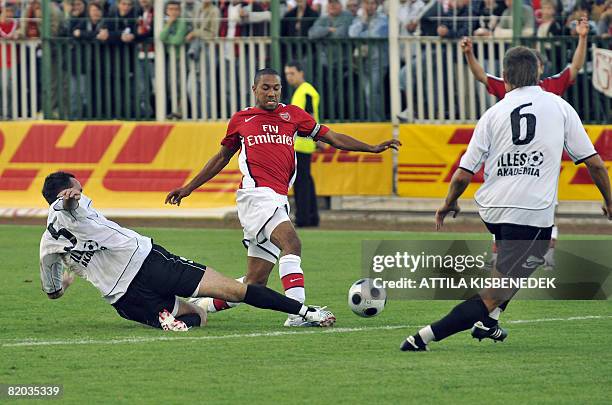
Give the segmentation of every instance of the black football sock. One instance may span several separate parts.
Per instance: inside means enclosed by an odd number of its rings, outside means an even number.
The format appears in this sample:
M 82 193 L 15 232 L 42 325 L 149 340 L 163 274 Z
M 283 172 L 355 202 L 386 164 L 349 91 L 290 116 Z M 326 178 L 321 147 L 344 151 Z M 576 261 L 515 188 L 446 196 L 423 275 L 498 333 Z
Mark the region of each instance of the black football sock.
M 198 314 L 192 313 L 194 314 L 188 314 L 177 317 L 175 319 L 182 321 L 189 327 L 200 327 L 201 325 L 201 318 Z
M 495 327 L 498 323 L 498 319 L 490 315 L 499 309 L 500 308 L 496 308 L 490 313 L 489 314 L 482 322 L 485 327 L 490 328 Z
M 453 308 L 444 318 L 431 324 L 431 328 L 435 337 L 435 341 L 439 341 L 459 332 L 469 329 L 478 321 L 482 321 L 487 318 L 489 311 L 478 294 Z
M 511 300 L 507 300 L 489 313 L 488 317 L 484 320 L 482 322 L 485 327 L 490 328 L 494 327 L 498 324 L 499 318 L 499 317 L 503 311 L 504 312 L 506 308 L 510 301 Z
M 498 307 L 503 311 L 505 311 L 510 301 L 511 300 L 508 300 L 506 301 L 500 305 Z
M 298 302 L 264 286 L 255 285 L 249 284 L 243 302 L 247 304 L 258 308 L 278 311 L 293 314 L 305 313 L 307 307 L 303 306 L 302 303 Z

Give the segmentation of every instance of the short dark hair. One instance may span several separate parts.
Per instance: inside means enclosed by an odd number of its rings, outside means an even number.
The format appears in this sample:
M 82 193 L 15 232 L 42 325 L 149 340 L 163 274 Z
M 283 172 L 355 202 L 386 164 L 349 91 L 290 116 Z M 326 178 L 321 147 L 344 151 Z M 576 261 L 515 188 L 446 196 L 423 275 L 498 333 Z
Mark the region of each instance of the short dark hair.
M 280 78 L 281 77 L 279 73 L 274 69 L 270 68 L 264 68 L 256 71 L 253 84 L 256 86 L 261 76 L 266 75 L 274 75 L 279 77 Z
M 51 174 L 46 177 L 43 185 L 42 194 L 46 201 L 51 204 L 57 199 L 57 195 L 62 191 L 72 186 L 71 179 L 76 177 L 73 174 L 65 172 L 59 171 Z
M 531 49 L 534 54 L 538 60 L 541 65 L 543 66 L 545 65 L 545 61 L 543 55 L 536 49 Z
M 298 72 L 303 72 L 304 70 L 301 62 L 300 62 L 296 60 L 292 60 L 285 64 L 286 67 L 291 67 L 295 68 Z
M 87 10 L 88 10 L 92 7 L 94 7 L 101 11 L 103 11 L 103 8 L 101 4 L 96 1 L 92 1 L 87 4 Z
M 178 6 L 180 9 L 181 5 L 181 2 L 177 0 L 168 0 L 165 5 L 166 10 L 168 6 L 173 5 Z
M 504 57 L 503 65 L 505 80 L 512 86 L 516 88 L 537 85 L 538 79 L 538 59 L 532 50 L 523 46 L 519 46 L 511 48 L 507 51 Z

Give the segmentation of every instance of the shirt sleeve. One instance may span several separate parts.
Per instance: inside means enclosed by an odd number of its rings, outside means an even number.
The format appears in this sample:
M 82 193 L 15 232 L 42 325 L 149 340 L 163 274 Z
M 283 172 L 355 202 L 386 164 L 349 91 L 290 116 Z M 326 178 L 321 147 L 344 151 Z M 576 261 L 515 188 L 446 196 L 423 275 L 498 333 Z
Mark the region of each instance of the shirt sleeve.
M 576 111 L 569 104 L 565 103 L 566 115 L 564 138 L 564 147 L 570 157 L 576 165 L 581 163 L 588 158 L 597 154 L 597 152 L 588 136 Z
M 240 148 L 241 144 L 240 140 L 239 127 L 239 121 L 236 114 L 235 114 L 230 121 L 225 136 L 221 142 L 221 144 L 231 150 L 236 150 Z
M 556 75 L 543 79 L 540 85 L 546 91 L 553 93 L 557 95 L 562 96 L 569 87 L 575 83 L 571 79 L 571 71 L 568 65 L 563 71 Z
M 51 294 L 60 291 L 62 288 L 62 284 L 63 266 L 59 254 L 49 254 L 42 257 L 40 264 L 40 273 L 42 289 L 48 294 Z
M 490 144 L 490 132 L 488 129 L 488 117 L 485 113 L 478 122 L 475 129 L 466 151 L 460 161 L 459 167 L 473 174 L 479 171 L 483 163 L 488 156 Z
M 506 91 L 503 79 L 495 76 L 487 75 L 487 92 L 492 95 L 493 95 L 499 99 L 503 99 L 505 97 Z
M 329 128 L 323 125 L 318 124 L 314 118 L 310 115 L 300 108 L 295 107 L 292 113 L 295 116 L 294 121 L 297 125 L 297 134 L 298 136 L 311 138 L 315 141 L 322 137 L 329 132 Z

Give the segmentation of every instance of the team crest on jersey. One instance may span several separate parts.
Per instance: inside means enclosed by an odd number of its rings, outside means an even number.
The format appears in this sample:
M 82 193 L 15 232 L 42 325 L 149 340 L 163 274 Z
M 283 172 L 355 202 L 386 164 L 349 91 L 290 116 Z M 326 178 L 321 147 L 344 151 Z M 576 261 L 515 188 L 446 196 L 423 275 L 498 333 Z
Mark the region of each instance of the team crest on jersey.
M 279 115 L 282 119 L 286 121 L 290 121 L 290 117 L 291 118 L 289 113 L 285 112 L 281 112 L 280 114 L 279 112 Z

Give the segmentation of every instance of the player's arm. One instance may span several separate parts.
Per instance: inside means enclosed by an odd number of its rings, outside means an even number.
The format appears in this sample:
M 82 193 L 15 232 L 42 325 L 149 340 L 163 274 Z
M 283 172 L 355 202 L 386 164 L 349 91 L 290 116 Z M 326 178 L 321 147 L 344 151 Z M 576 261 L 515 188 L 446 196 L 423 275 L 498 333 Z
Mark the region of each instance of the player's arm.
M 316 139 L 328 144 L 338 149 L 350 151 L 376 153 L 380 153 L 388 149 L 398 150 L 398 147 L 401 146 L 401 142 L 396 139 L 387 140 L 377 145 L 371 145 L 358 140 L 350 136 L 336 132 L 330 129 L 329 131 L 322 136 Z
M 175 204 L 179 206 L 182 199 L 188 196 L 199 187 L 207 182 L 218 174 L 224 168 L 225 168 L 239 148 L 229 148 L 222 144 L 221 150 L 209 160 L 201 171 L 186 185 L 175 189 L 170 192 L 165 199 L 165 203 Z
M 443 225 L 445 217 L 452 212 L 454 219 L 460 211 L 458 202 L 459 197 L 463 194 L 470 183 L 474 174 L 480 169 L 483 163 L 487 158 L 490 146 L 490 132 L 488 129 L 489 114 L 485 113 L 478 122 L 465 153 L 461 158 L 459 166 L 453 175 L 447 196 L 442 206 L 436 212 L 435 216 L 436 230 L 440 230 Z
M 585 62 L 587 50 L 587 38 L 589 30 L 589 26 L 588 21 L 586 17 L 582 17 L 578 23 L 576 27 L 576 31 L 579 36 L 579 39 L 577 47 L 574 53 L 570 67 L 570 73 L 571 81 L 574 81 L 578 73 L 583 66 Z
M 453 175 L 449 188 L 448 194 L 443 205 L 437 210 L 435 215 L 436 227 L 437 230 L 441 229 L 443 225 L 444 219 L 449 213 L 453 212 L 453 218 L 455 218 L 460 211 L 460 208 L 457 201 L 464 192 L 472 180 L 473 175 L 474 174 L 463 168 L 459 167 Z
M 468 37 L 463 37 L 460 44 L 463 52 L 465 56 L 470 70 L 476 79 L 487 86 L 487 77 L 486 73 L 484 69 L 479 63 L 476 58 L 473 52 L 473 45 L 471 39 Z
M 47 255 L 42 259 L 40 266 L 40 272 L 42 288 L 50 299 L 57 299 L 63 296 L 65 292 L 74 281 L 74 276 L 69 272 L 64 270 L 62 265 L 57 255 Z
M 603 209 L 604 215 L 607 216 L 608 220 L 612 220 L 612 202 L 611 189 L 608 171 L 604 162 L 598 154 L 596 154 L 584 160 L 586 166 L 593 181 L 599 190 L 604 200 Z

